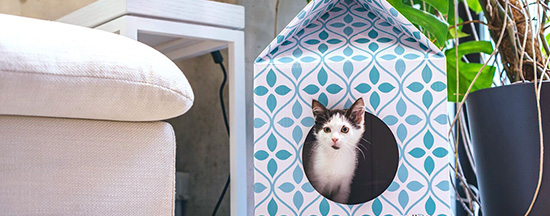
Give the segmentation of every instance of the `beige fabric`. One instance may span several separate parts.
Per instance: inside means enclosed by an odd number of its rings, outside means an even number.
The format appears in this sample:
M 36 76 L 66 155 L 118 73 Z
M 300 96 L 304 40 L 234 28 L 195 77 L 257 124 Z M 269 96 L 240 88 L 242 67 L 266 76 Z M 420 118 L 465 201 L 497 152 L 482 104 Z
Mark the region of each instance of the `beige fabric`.
M 175 138 L 171 126 L 163 122 L 150 122 L 134 123 L 88 120 L 30 117 L 0 116 L 0 215 L 151 215 L 160 216 L 173 215 L 175 162 Z
M 0 14 L 0 26 L 2 30 L 0 36 L 0 114 L 11 115 L 42 116 L 130 121 L 151 121 L 171 118 L 183 114 L 191 107 L 194 97 L 188 81 L 176 65 L 166 57 L 152 48 L 133 40 L 112 33 L 60 23 Z

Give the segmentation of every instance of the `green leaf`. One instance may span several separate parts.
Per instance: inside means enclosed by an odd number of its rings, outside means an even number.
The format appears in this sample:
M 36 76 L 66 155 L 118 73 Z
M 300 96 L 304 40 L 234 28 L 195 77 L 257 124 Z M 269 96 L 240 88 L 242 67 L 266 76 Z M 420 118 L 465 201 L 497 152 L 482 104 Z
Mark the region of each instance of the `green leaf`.
M 447 20 L 448 24 L 453 25 L 455 24 L 454 17 L 454 2 L 453 0 L 449 0 L 448 3 L 450 9 L 448 12 Z M 478 0 L 467 0 L 467 1 L 469 8 L 478 13 L 482 12 L 482 8 Z M 458 27 L 458 34 L 459 38 L 467 36 L 466 35 L 466 33 L 463 33 L 462 30 L 463 25 L 462 25 Z M 450 37 L 454 38 L 454 28 L 451 28 L 449 34 L 450 32 Z M 459 16 L 458 18 L 458 22 L 456 23 L 462 23 L 463 21 Z
M 478 14 L 478 13 L 482 12 L 482 7 L 479 2 L 478 0 L 466 0 L 469 8 L 473 10 L 474 11 Z
M 465 33 L 459 29 L 457 32 L 458 34 L 457 33 L 458 38 L 466 37 L 470 35 L 471 34 Z M 450 29 L 449 28 L 449 32 L 448 39 L 452 39 L 455 38 L 455 32 L 454 28 Z
M 470 35 L 471 34 L 466 33 L 462 31 L 464 25 L 459 25 L 457 31 L 458 35 L 457 33 L 458 38 L 466 37 Z M 449 29 L 448 39 L 454 39 L 455 37 L 455 31 L 454 27 Z M 458 23 L 463 23 L 463 21 L 459 16 L 457 24 Z M 454 16 L 453 18 L 449 20 L 453 22 L 453 23 L 448 22 L 452 25 L 454 25 Z
M 447 14 L 449 9 L 449 5 L 447 1 L 448 0 L 423 0 L 427 3 L 431 5 L 436 9 L 443 14 Z M 478 1 L 476 0 L 468 0 L 471 1 Z
M 441 13 L 446 15 L 447 14 L 449 9 L 453 8 L 450 8 L 448 2 L 450 0 L 412 0 L 412 4 L 417 5 L 419 5 L 422 9 L 424 11 L 434 14 L 436 9 L 439 13 Z M 407 1 L 402 1 L 406 3 L 404 4 L 411 5 L 409 0 L 405 0 Z M 423 4 L 423 3 L 427 3 L 426 7 L 424 9 Z
M 388 2 L 406 18 L 414 24 L 418 25 L 424 29 L 431 34 L 434 35 L 437 40 L 437 45 L 442 46 L 447 39 L 448 29 L 448 24 L 438 18 L 432 14 L 416 9 L 398 0 L 388 0 Z M 422 32 L 425 34 L 427 32 Z
M 458 45 L 458 55 L 459 61 L 458 65 L 459 69 L 459 98 L 460 102 L 475 77 L 483 65 L 479 63 L 466 63 L 461 60 L 464 55 L 475 53 L 480 53 L 491 54 L 493 50 L 491 43 L 488 41 L 470 41 Z M 457 88 L 456 83 L 457 82 L 456 71 L 457 66 L 456 61 L 457 57 L 456 53 L 456 47 L 455 47 L 446 51 L 447 70 L 448 100 L 452 102 L 456 102 L 456 93 Z M 471 92 L 481 89 L 489 88 L 491 86 L 496 68 L 492 66 L 487 66 L 482 70 L 480 75 L 472 87 Z

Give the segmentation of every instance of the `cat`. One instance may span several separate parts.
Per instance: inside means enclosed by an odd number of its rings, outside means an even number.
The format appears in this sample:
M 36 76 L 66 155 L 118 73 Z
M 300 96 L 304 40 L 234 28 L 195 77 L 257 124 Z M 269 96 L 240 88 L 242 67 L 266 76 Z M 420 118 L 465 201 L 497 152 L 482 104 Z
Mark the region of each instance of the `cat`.
M 314 99 L 312 103 L 312 109 L 315 120 L 313 131 L 315 141 L 307 147 L 303 147 L 305 152 L 307 148 L 309 156 L 309 161 L 304 161 L 304 165 L 309 180 L 313 187 L 321 194 L 329 199 L 337 202 L 346 204 L 349 198 L 351 185 L 357 165 L 358 159 L 359 143 L 362 138 L 364 130 L 364 115 L 365 111 L 363 99 L 359 98 L 349 109 L 328 109 L 319 102 Z

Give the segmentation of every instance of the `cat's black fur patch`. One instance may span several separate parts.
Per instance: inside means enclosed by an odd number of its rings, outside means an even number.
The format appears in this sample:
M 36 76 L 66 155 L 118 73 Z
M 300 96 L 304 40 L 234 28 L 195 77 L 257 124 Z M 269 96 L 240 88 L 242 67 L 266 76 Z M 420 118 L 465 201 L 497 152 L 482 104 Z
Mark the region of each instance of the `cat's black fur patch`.
M 340 115 L 345 117 L 348 122 L 356 129 L 360 129 L 360 125 L 351 119 L 349 109 L 335 109 L 329 110 L 331 109 L 325 109 L 325 112 L 317 115 L 315 117 L 315 125 L 314 125 L 316 134 L 317 133 L 323 129 L 323 125 L 328 122 L 331 118 L 337 114 L 341 114 Z

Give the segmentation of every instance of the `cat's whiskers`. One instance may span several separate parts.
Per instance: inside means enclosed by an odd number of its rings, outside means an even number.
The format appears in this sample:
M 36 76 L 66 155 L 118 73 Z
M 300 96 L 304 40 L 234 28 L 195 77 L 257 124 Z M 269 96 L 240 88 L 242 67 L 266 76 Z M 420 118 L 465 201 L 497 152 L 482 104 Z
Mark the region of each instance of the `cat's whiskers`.
M 366 157 L 363 151 L 359 146 L 362 146 L 360 145 L 349 144 L 351 143 L 349 142 L 341 140 L 343 141 L 340 141 L 347 145 L 345 145 L 341 146 L 345 148 L 342 149 L 344 149 L 353 151 L 353 149 L 357 149 L 362 155 L 364 160 L 365 158 L 366 160 Z
M 372 145 L 372 143 L 366 139 L 362 137 L 361 138 L 361 139 L 371 145 Z
M 362 149 L 361 150 L 358 146 L 354 146 L 354 149 L 357 149 L 362 155 L 364 160 L 365 158 L 366 160 L 366 157 Z
M 337 151 L 343 150 L 341 151 L 346 151 L 350 153 L 354 153 L 353 150 L 353 148 L 351 148 L 347 145 L 342 145 L 340 149 Z
M 355 148 L 358 150 L 359 150 L 359 151 L 362 155 L 364 160 L 365 158 L 366 160 L 366 157 L 363 151 L 362 152 L 362 148 L 361 150 L 360 148 L 356 146 Z
M 359 145 L 357 146 L 362 147 L 367 151 L 368 151 L 368 147 L 363 145 Z

